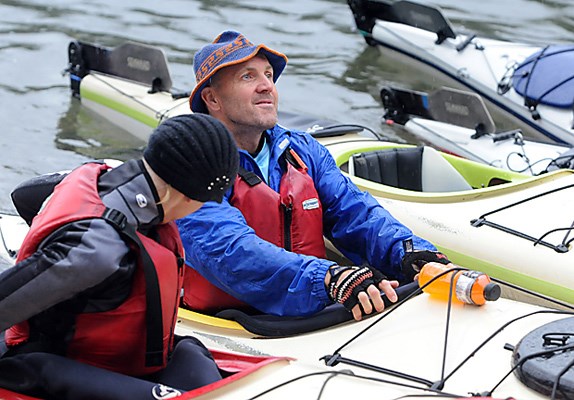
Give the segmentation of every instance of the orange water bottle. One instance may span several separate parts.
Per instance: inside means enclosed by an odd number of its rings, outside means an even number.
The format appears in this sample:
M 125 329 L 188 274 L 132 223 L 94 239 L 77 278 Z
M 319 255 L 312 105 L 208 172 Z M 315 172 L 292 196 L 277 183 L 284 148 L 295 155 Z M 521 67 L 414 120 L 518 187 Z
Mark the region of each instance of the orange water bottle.
M 492 301 L 497 300 L 500 296 L 501 290 L 499 285 L 492 282 L 486 274 L 480 272 L 468 270 L 460 270 L 447 273 L 442 276 L 423 288 L 423 291 L 435 297 L 448 300 L 451 287 L 454 289 L 452 296 L 453 301 L 461 303 L 476 305 L 483 305 L 487 301 Z M 418 279 L 421 288 L 433 278 L 451 268 L 446 265 L 435 263 L 429 263 L 424 265 L 420 272 Z M 453 272 L 456 274 L 452 280 Z

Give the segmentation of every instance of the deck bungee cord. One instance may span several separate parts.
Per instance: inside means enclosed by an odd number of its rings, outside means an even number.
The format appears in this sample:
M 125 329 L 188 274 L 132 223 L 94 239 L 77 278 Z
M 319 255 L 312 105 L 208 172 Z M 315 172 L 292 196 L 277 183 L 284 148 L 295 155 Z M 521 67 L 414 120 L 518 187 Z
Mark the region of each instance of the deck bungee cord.
M 492 277 L 493 282 L 499 283 L 510 288 L 572 310 L 538 310 L 517 317 L 505 323 L 487 337 L 447 374 L 446 366 L 449 332 L 453 300 L 455 271 L 469 271 L 465 268 L 457 267 L 446 270 L 412 292 L 388 311 L 375 319 L 375 321 L 362 330 L 334 351 L 332 355 L 327 355 L 321 358 L 327 366 L 334 366 L 338 364 L 345 364 L 385 374 L 424 385 L 425 387 L 410 385 L 405 387 L 434 391 L 441 394 L 445 383 L 484 347 L 509 326 L 521 320 L 537 315 L 546 314 L 574 316 L 574 306 L 565 303 L 506 282 Z M 423 292 L 425 288 L 449 273 L 452 273 L 451 280 L 451 287 L 448 294 L 447 309 L 442 355 L 442 362 L 440 379 L 433 381 L 394 370 L 343 357 L 341 351 L 404 304 L 413 297 Z M 511 368 L 504 376 L 492 389 L 473 394 L 473 396 L 492 396 L 494 392 L 510 374 L 520 367 L 533 356 L 521 361 Z M 574 350 L 574 343 L 543 352 L 538 355 L 549 355 L 561 351 Z M 505 350 L 513 350 L 514 346 L 506 344 Z M 394 382 L 394 384 L 401 385 L 404 383 Z M 567 372 L 563 371 L 560 376 Z M 568 335 L 574 335 L 569 333 L 564 333 Z M 554 386 L 559 385 L 555 382 Z
M 574 229 L 574 222 L 573 222 L 570 227 L 562 228 L 558 228 L 550 230 L 537 239 L 534 243 L 534 245 L 535 245 L 542 242 L 543 238 L 549 235 L 549 234 L 557 232 L 566 231 L 566 233 L 565 237 L 562 242 L 561 246 L 563 246 L 567 248 L 574 240 L 574 239 L 567 240 L 567 239 L 570 234 Z
M 506 164 L 508 169 L 514 172 L 523 173 L 528 171 L 534 176 L 547 172 L 547 170 L 537 174 L 533 171 L 533 167 L 539 164 L 544 163 L 548 163 L 548 165 L 556 160 L 551 158 L 545 158 L 532 162 L 530 160 L 526 154 L 524 147 L 524 143 L 518 144 L 521 148 L 522 151 L 512 152 L 507 155 L 506 160 Z M 513 156 L 517 156 L 523 160 L 527 166 L 522 169 L 516 169 L 511 167 L 511 157 L 515 157 Z
M 574 187 L 574 184 L 570 184 L 543 192 L 526 198 L 507 205 L 483 214 L 479 217 L 470 221 L 471 225 L 478 228 L 484 225 L 488 226 L 525 239 L 531 241 L 536 245 L 539 244 L 550 248 L 560 253 L 565 253 L 569 251 L 569 246 L 574 240 L 574 239 L 567 240 L 569 235 L 574 229 L 574 223 L 569 227 L 552 229 L 537 238 L 516 230 L 491 221 L 486 220 L 486 217 L 502 211 L 541 197 L 545 196 L 567 189 Z M 556 245 L 543 240 L 543 239 L 552 232 L 566 231 L 566 234 L 561 243 Z
M 453 398 L 465 398 L 466 396 L 449 393 L 430 388 L 421 388 L 421 387 L 375 377 L 355 374 L 354 372 L 345 369 L 345 370 L 324 371 L 305 374 L 299 376 L 276 385 L 254 396 L 247 399 L 248 400 L 253 400 L 261 398 L 263 396 L 301 380 L 319 376 L 327 375 L 318 394 L 317 400 L 320 400 L 328 383 L 333 379 L 337 377 L 346 377 L 352 379 L 362 380 L 384 384 L 387 384 L 433 393 L 438 397 Z M 416 395 L 399 396 L 397 399 L 412 397 L 416 397 Z
M 507 168 L 511 171 L 521 173 L 528 171 L 532 176 L 538 176 L 550 172 L 551 168 L 558 169 L 572 169 L 572 162 L 574 159 L 574 154 L 563 154 L 556 157 L 546 157 L 532 162 L 526 154 L 524 138 L 515 138 L 515 144 L 521 147 L 521 151 L 512 152 L 507 155 L 506 160 Z M 522 169 L 518 169 L 511 167 L 512 164 L 510 160 L 511 156 L 517 156 L 521 158 L 527 166 Z M 537 173 L 534 172 L 533 167 L 543 163 L 546 165 L 546 168 Z M 494 135 L 492 139 L 496 142 Z
M 509 170 L 520 173 L 528 171 L 534 176 L 547 172 L 547 170 L 543 171 L 538 174 L 534 173 L 533 167 L 543 162 L 551 163 L 554 159 L 549 157 L 547 158 L 540 159 L 532 163 L 526 153 L 524 138 L 520 129 L 516 129 L 514 130 L 491 135 L 494 143 L 504 140 L 514 139 L 514 144 L 520 147 L 521 151 L 511 152 L 506 156 L 506 165 Z M 527 166 L 521 170 L 512 168 L 510 160 L 511 156 L 517 156 L 521 158 Z
M 497 279 L 492 278 L 493 281 L 569 309 L 565 310 L 552 310 L 544 309 L 526 313 L 503 323 L 492 332 L 486 332 L 487 338 L 478 340 L 477 347 L 473 347 L 463 360 L 447 373 L 445 368 L 447 351 L 451 347 L 448 343 L 452 304 L 454 300 L 453 290 L 449 290 L 448 301 L 446 305 L 448 311 L 445 322 L 444 343 L 441 376 L 439 380 L 434 381 L 403 373 L 387 368 L 369 365 L 356 360 L 341 356 L 341 350 L 363 335 L 365 331 L 379 322 L 394 310 L 419 293 L 446 274 L 451 274 L 451 283 L 456 271 L 469 271 L 465 268 L 458 267 L 449 269 L 437 275 L 425 285 L 411 284 L 414 289 L 402 300 L 366 328 L 339 347 L 336 353 L 340 357 L 336 358 L 337 363 L 344 364 L 391 376 L 403 380 L 396 380 L 380 378 L 376 374 L 367 376 L 346 369 L 303 374 L 273 385 L 248 399 L 258 399 L 283 388 L 289 389 L 294 383 L 315 378 L 323 379 L 319 392 L 316 398 L 320 400 L 323 396 L 329 383 L 334 382 L 335 378 L 363 380 L 422 392 L 420 395 L 410 395 L 397 397 L 397 399 L 422 397 L 431 393 L 439 398 L 470 398 L 474 397 L 489 398 L 512 373 L 520 369 L 536 356 L 530 357 L 526 360 L 515 364 L 508 370 L 501 371 L 502 379 L 496 381 L 493 386 L 486 390 L 472 392 L 468 390 L 464 395 L 443 391 L 444 384 L 459 371 L 467 362 L 480 353 L 482 349 L 507 328 L 522 320 L 526 320 L 537 315 L 561 315 L 570 316 L 574 315 L 574 306 L 552 299 L 529 290 L 524 289 Z M 552 350 L 536 354 L 543 355 L 550 355 L 571 350 L 573 345 L 564 342 L 563 336 L 572 336 L 571 330 L 558 330 L 544 336 L 550 341 L 554 341 L 558 343 Z M 570 366 L 564 366 L 553 382 L 555 392 L 560 391 L 560 377 L 570 370 Z M 514 350 L 515 346 L 506 343 L 500 350 Z M 326 356 L 327 361 L 331 360 L 333 356 Z M 307 395 L 315 396 L 307 391 Z M 553 400 L 561 397 L 552 397 Z M 338 384 L 343 383 L 337 380 Z
M 462 268 L 453 268 L 438 275 L 421 287 L 419 287 L 408 295 L 401 301 L 395 305 L 387 312 L 376 318 L 376 320 L 358 333 L 338 348 L 331 355 L 327 355 L 321 358 L 327 366 L 334 366 L 341 363 L 347 364 L 374 371 L 383 373 L 422 384 L 433 390 L 438 390 L 442 389 L 443 385 L 436 385 L 435 382 L 408 374 L 354 360 L 341 356 L 341 351 L 376 325 L 381 321 L 386 318 L 411 298 L 421 293 L 423 289 L 441 277 L 453 271 L 465 270 Z M 452 289 L 449 294 L 448 311 L 450 315 L 450 308 L 452 301 Z M 447 332 L 450 319 L 447 317 Z M 454 279 L 454 273 L 452 278 Z
M 548 58 L 573 52 L 573 47 L 568 47 L 558 50 L 547 44 L 538 52 L 520 64 L 516 62 L 509 64 L 497 87 L 497 93 L 504 95 L 513 87 L 520 94 L 524 97 L 524 106 L 528 108 L 534 120 L 539 120 L 541 117 L 537 109 L 538 104 L 543 104 L 545 99 L 555 91 L 567 85 L 570 81 L 574 80 L 574 74 L 567 75 L 546 86 L 541 92 L 539 87 L 530 91 L 532 81 L 541 68 L 544 74 L 543 67 L 536 68 Z M 574 101 L 574 97 L 566 104 L 556 104 L 557 107 L 570 107 Z M 525 81 L 522 89 L 520 80 Z M 554 100 L 548 100 L 551 105 Z

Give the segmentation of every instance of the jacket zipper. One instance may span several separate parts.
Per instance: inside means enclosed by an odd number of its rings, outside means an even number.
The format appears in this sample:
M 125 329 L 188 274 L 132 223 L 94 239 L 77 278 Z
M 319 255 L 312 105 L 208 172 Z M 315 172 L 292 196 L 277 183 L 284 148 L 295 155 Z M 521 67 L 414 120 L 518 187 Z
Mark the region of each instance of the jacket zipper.
M 292 251 L 292 239 L 291 235 L 292 215 L 293 207 L 292 203 L 286 204 L 281 203 L 284 210 L 284 248 L 288 251 Z

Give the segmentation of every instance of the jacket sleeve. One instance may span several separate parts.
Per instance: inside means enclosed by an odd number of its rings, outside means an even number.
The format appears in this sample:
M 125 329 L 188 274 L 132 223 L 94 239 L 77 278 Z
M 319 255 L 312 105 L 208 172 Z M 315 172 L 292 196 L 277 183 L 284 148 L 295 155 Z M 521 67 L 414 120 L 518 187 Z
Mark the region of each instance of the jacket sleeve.
M 391 278 L 402 280 L 401 261 L 404 255 L 403 242 L 407 239 L 412 239 L 415 250 L 436 250 L 435 246 L 429 242 L 413 234 L 411 230 L 396 219 L 368 193 L 362 191 L 346 176 L 340 170 L 328 150 L 314 139 L 309 137 L 305 149 L 300 150 L 308 155 L 304 161 L 309 163 L 309 172 L 313 178 L 323 206 L 324 220 L 324 233 L 342 253 L 357 265 L 366 262 L 382 271 Z
M 334 262 L 313 257 L 296 254 L 285 250 L 258 237 L 253 229 L 249 227 L 240 211 L 225 201 L 220 204 L 209 202 L 204 204 L 199 210 L 177 222 L 185 249 L 187 263 L 194 268 L 213 284 L 228 293 L 265 313 L 296 316 L 309 315 L 319 311 L 330 303 L 324 284 L 326 271 Z
M 129 249 L 114 228 L 100 218 L 72 223 L 59 230 L 38 250 L 32 255 L 0 274 L 0 331 L 25 320 L 57 304 L 72 298 L 79 293 L 96 286 L 114 276 L 131 273 L 132 264 L 125 262 Z

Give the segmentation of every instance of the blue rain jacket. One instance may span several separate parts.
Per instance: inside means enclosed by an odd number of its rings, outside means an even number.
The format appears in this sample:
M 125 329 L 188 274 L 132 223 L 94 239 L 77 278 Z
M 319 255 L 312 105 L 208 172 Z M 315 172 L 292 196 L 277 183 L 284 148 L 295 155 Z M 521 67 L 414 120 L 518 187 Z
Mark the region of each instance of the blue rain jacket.
M 185 249 L 187 266 L 194 268 L 214 285 L 263 312 L 276 315 L 303 316 L 315 313 L 331 303 L 324 284 L 325 274 L 334 261 L 292 253 L 259 238 L 247 224 L 240 211 L 228 203 L 232 193 L 230 189 L 221 204 L 210 202 L 204 204 L 199 210 L 177 222 Z M 324 235 L 347 257 L 357 265 L 365 263 L 379 269 L 390 278 L 402 278 L 400 263 L 404 255 L 403 241 L 411 238 L 416 250 L 437 250 L 431 243 L 414 235 L 410 230 L 398 221 L 369 194 L 358 189 L 350 179 L 342 174 L 327 149 L 307 133 L 287 130 L 278 125 L 266 132 L 271 151 L 268 185 L 278 192 L 283 172 L 279 162 L 282 153 L 291 146 L 308 167 L 323 206 Z M 259 168 L 252 157 L 246 152 L 240 149 L 240 162 L 243 167 L 262 176 Z M 279 221 L 268 221 L 275 225 Z

